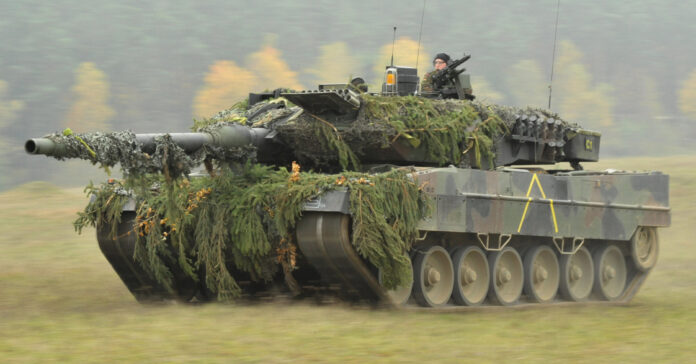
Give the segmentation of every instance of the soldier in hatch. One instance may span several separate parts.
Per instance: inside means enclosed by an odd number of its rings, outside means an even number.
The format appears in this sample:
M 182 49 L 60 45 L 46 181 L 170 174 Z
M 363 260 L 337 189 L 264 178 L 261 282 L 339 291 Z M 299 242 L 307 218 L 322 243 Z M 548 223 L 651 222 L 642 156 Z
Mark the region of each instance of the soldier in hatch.
M 432 82 L 432 74 L 437 71 L 441 70 L 447 67 L 448 63 L 450 60 L 450 56 L 445 53 L 438 53 L 433 60 L 433 65 L 435 69 L 430 72 L 425 74 L 423 80 L 421 84 L 421 92 L 432 92 L 436 91 Z
M 451 99 L 462 99 L 473 100 L 475 99 L 468 74 L 462 74 L 466 69 L 456 70 L 458 66 L 470 58 L 470 56 L 465 56 L 459 59 L 452 60 L 448 54 L 438 52 L 433 61 L 434 70 L 426 74 L 421 84 L 421 91 L 424 96 L 429 97 L 437 96 L 438 98 Z

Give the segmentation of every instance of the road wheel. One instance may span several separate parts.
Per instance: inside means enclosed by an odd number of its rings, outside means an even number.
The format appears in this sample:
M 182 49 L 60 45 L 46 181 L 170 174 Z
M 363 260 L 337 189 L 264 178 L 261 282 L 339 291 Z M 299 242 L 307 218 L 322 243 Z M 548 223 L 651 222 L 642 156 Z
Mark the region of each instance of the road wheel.
M 657 261 L 659 248 L 658 245 L 658 237 L 656 228 L 652 227 L 639 227 L 634 234 L 631 240 L 631 255 L 636 268 L 643 272 L 646 272 L 653 268 Z
M 524 264 L 524 275 L 525 279 L 524 292 L 530 300 L 541 303 L 550 301 L 554 299 L 558 291 L 560 276 L 560 272 L 558 260 L 555 252 L 547 246 L 538 246 L 533 248 L 525 255 Z
M 592 256 L 587 248 L 583 246 L 573 255 L 562 255 L 560 261 L 560 279 L 559 292 L 564 299 L 572 301 L 585 301 L 591 293 L 594 281 L 594 266 Z
M 475 306 L 480 304 L 485 300 L 490 282 L 490 275 L 488 261 L 486 255 L 481 248 L 474 246 L 469 246 L 460 248 L 454 251 L 452 262 L 455 269 L 453 293 L 452 295 L 455 302 L 459 305 Z
M 452 293 L 454 277 L 452 262 L 448 253 L 445 249 L 439 246 L 431 246 L 424 251 L 416 254 L 413 262 L 414 278 L 413 296 L 418 304 L 427 307 L 441 306 L 447 303 Z
M 594 292 L 598 294 L 601 299 L 612 301 L 618 299 L 624 291 L 627 275 L 626 262 L 623 254 L 617 246 L 611 245 L 601 246 L 594 254 L 595 270 L 595 277 Z
M 504 305 L 511 305 L 517 302 L 522 292 L 524 279 L 523 265 L 519 253 L 512 247 L 509 246 L 500 251 L 492 252 L 489 256 L 490 282 L 490 286 L 488 295 L 492 302 Z
M 407 283 L 394 289 L 390 290 L 386 290 L 387 295 L 391 302 L 396 306 L 400 306 L 406 303 L 411 295 L 413 284 L 413 275 L 411 275 Z M 382 285 L 382 272 L 380 271 L 378 276 L 380 285 Z

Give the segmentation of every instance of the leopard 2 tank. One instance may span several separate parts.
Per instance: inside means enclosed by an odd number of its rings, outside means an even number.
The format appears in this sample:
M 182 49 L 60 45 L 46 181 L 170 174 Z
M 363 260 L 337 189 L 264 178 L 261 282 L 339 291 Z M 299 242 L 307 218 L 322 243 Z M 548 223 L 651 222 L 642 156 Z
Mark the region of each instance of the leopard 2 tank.
M 294 292 L 334 292 L 343 298 L 401 306 L 415 305 L 451 309 L 479 306 L 595 301 L 627 302 L 635 295 L 658 259 L 657 228 L 670 226 L 668 176 L 659 172 L 597 171 L 583 170 L 581 163 L 598 161 L 601 134 L 570 123 L 547 110 L 489 105 L 473 101 L 467 75 L 455 68 L 467 60 L 467 55 L 435 78 L 452 87 L 429 93 L 419 93 L 417 72 L 410 67 L 387 66 L 382 93 L 369 93 L 362 83 L 321 85 L 315 90 L 278 90 L 268 93 L 250 94 L 246 107 L 227 110 L 212 118 L 221 122 L 203 132 L 171 134 L 130 134 L 125 148 L 107 148 L 104 141 L 114 136 L 109 133 L 58 135 L 27 140 L 25 151 L 60 158 L 81 158 L 110 165 L 120 163 L 126 169 L 142 165 L 124 157 L 128 155 L 164 156 L 162 163 L 146 172 L 170 174 L 176 165 L 184 175 L 191 169 L 163 161 L 172 155 L 158 141 L 165 140 L 198 163 L 228 158 L 230 149 L 252 148 L 256 162 L 279 168 L 298 161 L 303 167 L 340 180 L 342 171 L 359 170 L 375 176 L 390 170 L 404 170 L 429 209 L 412 228 L 417 232 L 402 248 L 412 273 L 397 285 L 385 289 L 385 271 L 356 246 L 355 191 L 339 185 L 319 191 L 301 204 L 301 216 L 291 230 L 297 243 L 297 266 L 274 276 L 275 281 L 291 284 Z M 132 190 L 120 190 L 116 192 L 125 198 L 116 225 L 97 220 L 97 236 L 101 250 L 131 292 L 140 302 L 171 298 L 205 300 L 213 298 L 204 275 L 177 268 L 177 249 L 166 248 L 174 284 L 166 285 L 135 258 L 141 237 L 135 234 L 144 208 Z M 255 281 L 255 275 L 229 259 L 228 269 L 238 282 Z M 347 152 L 321 138 L 317 128 L 324 128 L 338 137 L 332 141 L 348 148 Z M 250 291 L 267 290 L 268 284 L 239 284 Z M 559 162 L 571 163 L 569 169 L 544 169 Z M 252 206 L 248 213 L 258 213 L 258 206 Z

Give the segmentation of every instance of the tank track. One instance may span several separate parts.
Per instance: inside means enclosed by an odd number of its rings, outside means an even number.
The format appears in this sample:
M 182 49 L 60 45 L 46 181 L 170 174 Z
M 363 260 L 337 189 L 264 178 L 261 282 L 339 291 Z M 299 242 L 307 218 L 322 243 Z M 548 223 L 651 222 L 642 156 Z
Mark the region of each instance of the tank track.
M 403 309 L 457 311 L 485 310 L 503 308 L 488 298 L 480 305 L 470 306 L 456 304 L 453 299 L 447 299 L 447 303 L 436 305 L 420 304 L 414 299 L 416 288 L 406 303 L 392 302 L 387 291 L 380 286 L 377 271 L 357 255 L 350 242 L 349 227 L 350 216 L 338 213 L 327 213 L 307 212 L 298 224 L 297 236 L 300 249 L 307 259 L 319 272 L 326 284 L 343 287 L 348 297 L 362 299 L 385 306 Z M 542 303 L 533 302 L 523 295 L 519 300 L 515 299 L 510 307 L 517 309 L 536 307 L 600 304 L 622 305 L 628 303 L 640 289 L 649 274 L 650 270 L 644 272 L 637 269 L 628 256 L 624 253 L 626 264 L 626 282 L 621 295 L 610 300 L 602 300 L 593 294 L 587 299 L 576 302 L 562 299 L 559 294 L 549 301 Z M 417 255 L 421 246 L 432 246 L 432 244 L 422 243 L 414 246 L 414 251 Z
M 197 293 L 197 286 L 193 280 L 187 277 L 180 271 L 174 271 L 176 286 L 174 290 L 177 294 L 172 294 L 163 286 L 152 279 L 134 259 L 136 244 L 136 237 L 133 229 L 136 215 L 134 211 L 124 211 L 121 216 L 121 222 L 117 225 L 116 238 L 112 238 L 111 228 L 109 224 L 97 226 L 97 238 L 100 249 L 119 277 L 134 296 L 138 302 L 147 303 L 175 300 L 189 301 Z
M 489 298 L 479 305 L 466 305 L 458 304 L 453 297 L 443 304 L 432 305 L 418 295 L 415 287 L 407 302 L 394 302 L 393 296 L 380 285 L 379 271 L 358 255 L 352 246 L 350 232 L 350 215 L 336 212 L 306 212 L 297 225 L 297 240 L 304 259 L 322 279 L 318 283 L 316 275 L 309 275 L 310 280 L 297 277 L 300 285 L 314 287 L 317 292 L 329 292 L 347 301 L 358 301 L 385 307 L 409 310 L 460 311 L 492 310 L 504 308 Z M 136 237 L 132 234 L 136 214 L 131 211 L 124 211 L 115 239 L 111 238 L 110 226 L 97 226 L 97 236 L 100 249 L 120 278 L 139 303 L 148 303 L 174 300 L 189 302 L 196 297 L 200 302 L 209 300 L 202 289 L 191 279 L 186 277 L 182 272 L 174 271 L 175 285 L 172 293 L 151 278 L 133 258 L 136 246 Z M 539 307 L 596 304 L 626 304 L 636 295 L 651 270 L 642 271 L 636 268 L 625 249 L 623 253 L 627 266 L 626 283 L 621 295 L 609 301 L 595 298 L 578 302 L 561 299 L 560 294 L 548 302 L 537 303 L 523 296 L 506 306 L 516 309 Z M 411 257 L 415 266 L 416 255 L 424 253 L 426 248 L 439 245 L 430 242 L 422 242 L 413 246 Z M 454 249 L 449 246 L 449 252 L 453 253 Z M 316 289 L 317 284 L 324 288 Z

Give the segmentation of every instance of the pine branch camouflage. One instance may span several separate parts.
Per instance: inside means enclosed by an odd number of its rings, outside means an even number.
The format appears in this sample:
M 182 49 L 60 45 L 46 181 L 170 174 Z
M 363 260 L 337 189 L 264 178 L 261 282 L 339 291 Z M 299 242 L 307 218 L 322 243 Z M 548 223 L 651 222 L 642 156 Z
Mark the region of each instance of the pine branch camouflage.
M 495 155 L 493 141 L 509 133 L 518 109 L 457 100 L 434 100 L 415 97 L 389 97 L 362 95 L 362 105 L 355 120 L 347 125 L 334 124 L 281 100 L 266 102 L 246 110 L 240 104 L 211 118 L 196 122 L 196 131 L 213 131 L 225 125 L 236 124 L 261 126 L 274 130 L 293 153 L 291 157 L 299 162 L 297 170 L 258 164 L 255 147 L 227 149 L 207 147 L 188 155 L 166 135 L 156 139 L 156 153 L 150 155 L 139 151 L 132 133 L 104 133 L 48 136 L 53 140 L 65 142 L 69 153 L 66 157 L 77 157 L 110 166 L 120 163 L 126 173 L 123 181 L 88 187 L 88 194 L 94 198 L 74 223 L 78 232 L 87 226 L 111 226 L 114 235 L 124 205 L 133 199 L 137 219 L 130 234 L 136 235 L 135 260 L 151 278 L 173 292 L 175 276 L 182 274 L 199 283 L 220 300 L 232 300 L 242 294 L 234 272 L 243 272 L 255 281 L 268 281 L 281 272 L 292 283 L 292 274 L 301 255 L 294 241 L 295 226 L 301 217 L 304 202 L 338 188 L 349 190 L 352 221 L 352 243 L 357 253 L 381 271 L 384 288 L 394 288 L 407 281 L 412 275 L 408 253 L 417 236 L 416 225 L 430 213 L 429 199 L 412 180 L 410 168 L 396 168 L 384 173 L 364 173 L 360 160 L 397 142 L 422 150 L 437 165 L 452 164 L 466 166 L 472 160 L 479 166 L 484 158 L 492 168 Z M 188 172 L 204 161 L 210 175 L 191 178 Z M 85 144 L 95 151 L 91 154 Z

